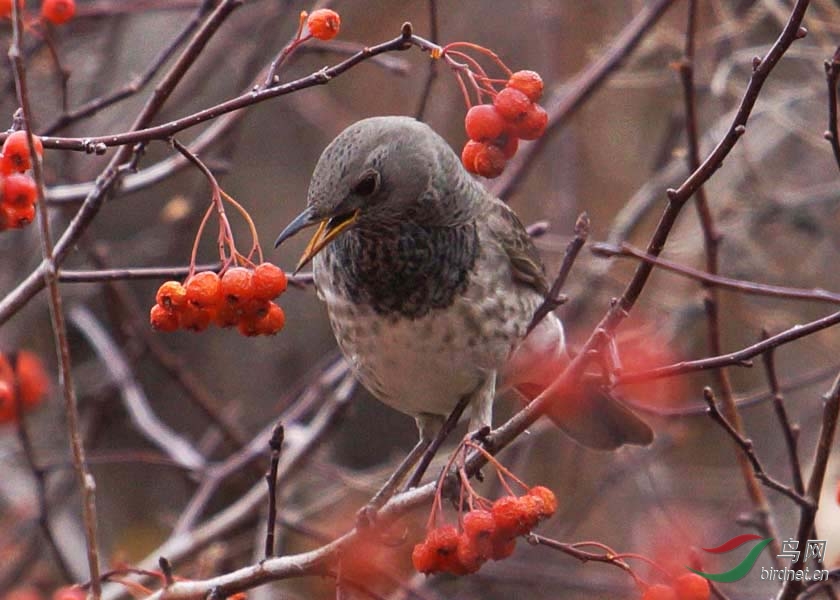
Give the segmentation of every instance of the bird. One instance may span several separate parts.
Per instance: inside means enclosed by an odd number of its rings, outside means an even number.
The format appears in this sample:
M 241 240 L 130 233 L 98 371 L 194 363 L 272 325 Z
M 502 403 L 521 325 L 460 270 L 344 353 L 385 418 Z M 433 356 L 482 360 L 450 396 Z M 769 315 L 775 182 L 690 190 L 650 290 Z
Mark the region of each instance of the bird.
M 288 224 L 276 240 L 275 247 L 305 228 L 318 226 L 297 265 L 296 272 L 311 261 L 315 287 L 326 308 L 337 343 L 357 378 L 381 402 L 416 419 L 420 439 L 405 461 L 417 460 L 460 399 L 468 399 L 471 432 L 491 425 L 494 399 L 504 390 L 515 389 L 532 399 L 553 382 L 569 361 L 562 322 L 551 312 L 529 332 L 529 323 L 549 291 L 545 270 L 534 243 L 514 211 L 467 172 L 448 143 L 427 124 L 406 116 L 380 116 L 363 119 L 347 127 L 326 147 L 314 168 L 304 210 Z M 616 397 L 600 390 L 562 394 L 549 405 L 548 416 L 576 442 L 593 449 L 614 450 L 626 444 L 647 445 L 654 439 L 650 427 Z

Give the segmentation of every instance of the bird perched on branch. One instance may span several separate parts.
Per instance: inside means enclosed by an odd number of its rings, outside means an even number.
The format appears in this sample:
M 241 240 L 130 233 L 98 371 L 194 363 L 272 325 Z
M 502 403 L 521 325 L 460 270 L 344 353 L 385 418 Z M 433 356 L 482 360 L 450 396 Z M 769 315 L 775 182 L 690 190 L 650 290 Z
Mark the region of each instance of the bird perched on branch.
M 360 381 L 382 402 L 417 419 L 421 439 L 411 456 L 422 451 L 461 398 L 469 397 L 472 430 L 491 424 L 493 400 L 500 391 L 513 387 L 532 398 L 548 386 L 568 364 L 562 323 L 551 313 L 526 336 L 528 325 L 548 291 L 544 270 L 534 244 L 515 213 L 466 172 L 454 151 L 428 125 L 406 117 L 378 117 L 362 120 L 348 127 L 325 149 L 313 172 L 306 208 L 279 235 L 276 246 L 307 226 L 318 226 L 298 264 L 298 269 L 312 259 L 315 285 L 325 303 L 338 344 Z M 578 443 L 597 449 L 614 449 L 626 444 L 649 444 L 653 437 L 650 428 L 625 406 L 605 393 L 568 390 L 552 400 L 547 415 Z

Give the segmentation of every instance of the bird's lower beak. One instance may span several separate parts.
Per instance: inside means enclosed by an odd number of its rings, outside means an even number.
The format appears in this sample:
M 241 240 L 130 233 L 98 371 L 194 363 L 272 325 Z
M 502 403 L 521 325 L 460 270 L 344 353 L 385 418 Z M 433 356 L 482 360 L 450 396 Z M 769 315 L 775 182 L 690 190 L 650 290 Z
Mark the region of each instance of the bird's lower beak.
M 284 229 L 275 242 L 275 247 L 304 228 L 318 224 L 318 228 L 305 249 L 295 268 L 295 273 L 299 270 L 341 233 L 353 225 L 358 217 L 359 209 L 319 221 L 312 214 L 308 207 Z

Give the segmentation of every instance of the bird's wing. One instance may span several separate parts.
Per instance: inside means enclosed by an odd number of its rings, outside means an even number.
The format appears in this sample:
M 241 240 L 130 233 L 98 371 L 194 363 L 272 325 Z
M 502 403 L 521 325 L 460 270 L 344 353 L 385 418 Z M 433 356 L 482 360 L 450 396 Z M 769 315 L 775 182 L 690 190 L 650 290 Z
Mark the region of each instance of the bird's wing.
M 546 296 L 548 289 L 548 285 L 542 263 L 537 250 L 530 236 L 516 214 L 502 200 L 494 199 L 489 220 L 492 231 L 500 242 L 509 259 L 514 279 L 534 289 L 542 296 Z

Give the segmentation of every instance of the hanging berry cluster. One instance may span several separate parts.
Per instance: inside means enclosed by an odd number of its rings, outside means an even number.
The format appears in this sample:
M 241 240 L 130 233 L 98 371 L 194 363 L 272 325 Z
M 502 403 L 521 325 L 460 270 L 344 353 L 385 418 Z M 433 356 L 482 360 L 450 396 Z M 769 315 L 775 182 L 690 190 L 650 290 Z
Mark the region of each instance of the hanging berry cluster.
M 37 186 L 32 177 L 27 173 L 31 168 L 31 160 L 26 131 L 15 131 L 8 136 L 4 143 L 0 157 L 0 230 L 13 229 L 19 229 L 31 223 L 35 217 L 35 209 L 37 198 Z M 36 152 L 39 156 L 43 154 L 43 146 L 38 136 L 33 136 L 33 142 Z
M 711 593 L 709 581 L 701 576 L 694 573 L 686 573 L 675 578 L 668 584 L 661 583 L 648 586 L 644 590 L 641 600 L 709 600 Z
M 236 266 L 228 268 L 221 277 L 215 271 L 201 271 L 188 278 L 183 284 L 177 281 L 168 281 L 162 284 L 156 293 L 156 304 L 151 308 L 150 320 L 153 327 L 161 331 L 173 331 L 181 329 L 203 332 L 212 322 L 221 327 L 237 327 L 241 334 L 248 336 L 274 334 L 281 330 L 285 323 L 285 315 L 282 309 L 272 301 L 285 291 L 287 284 L 286 274 L 278 267 L 266 261 L 251 268 Z
M 0 424 L 5 423 L 16 422 L 19 416 L 19 408 L 28 411 L 36 407 L 44 400 L 48 387 L 48 378 L 40 358 L 32 352 L 23 350 L 6 354 L 0 352 Z
M 459 526 L 448 524 L 435 526 L 436 518 L 441 510 L 441 492 L 443 476 L 439 482 L 434 506 L 430 516 L 425 539 L 413 548 L 412 561 L 416 571 L 426 574 L 442 572 L 458 575 L 474 573 L 488 560 L 501 560 L 510 556 L 514 551 L 517 537 L 527 534 L 541 521 L 553 515 L 557 508 L 557 499 L 552 491 L 542 486 L 528 487 L 493 457 L 471 441 L 465 441 L 460 449 L 453 456 L 453 463 L 459 455 L 463 464 L 467 450 L 474 449 L 483 454 L 495 468 L 503 485 L 509 493 L 493 502 L 478 495 L 469 484 L 462 465 L 458 469 L 461 479 L 461 506 L 468 505 L 470 509 L 459 516 Z M 505 480 L 510 479 L 527 491 L 522 495 L 515 495 Z
M 166 281 L 157 290 L 155 302 L 150 311 L 150 324 L 157 330 L 167 332 L 183 329 L 199 332 L 205 330 L 212 324 L 225 328 L 236 326 L 242 335 L 251 336 L 276 334 L 285 324 L 285 312 L 273 301 L 287 289 L 287 277 L 279 267 L 263 260 L 262 252 L 253 220 L 243 206 L 222 190 L 212 173 L 193 155 L 180 145 L 175 145 L 204 172 L 211 184 L 212 200 L 200 224 L 192 249 L 189 273 L 184 282 Z M 196 271 L 195 266 L 199 242 L 210 216 L 215 213 L 218 221 L 218 244 L 221 267 L 218 271 Z M 225 208 L 225 202 L 234 208 L 246 221 L 252 237 L 252 246 L 247 255 L 240 253 L 236 246 Z
M 534 140 L 542 136 L 548 123 L 548 114 L 538 103 L 543 93 L 543 83 L 539 74 L 531 70 L 511 71 L 497 55 L 487 48 L 466 42 L 454 42 L 432 52 L 433 58 L 443 58 L 453 70 L 461 88 L 468 111 L 465 118 L 465 129 L 469 139 L 463 149 L 461 156 L 464 167 L 471 173 L 489 178 L 497 177 L 504 171 L 507 161 L 515 155 L 520 140 Z M 488 57 L 504 72 L 507 79 L 492 79 L 475 58 L 469 54 L 468 50 Z M 473 95 L 479 101 L 473 105 Z

